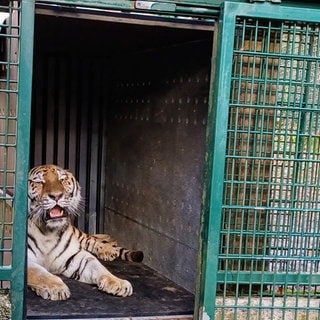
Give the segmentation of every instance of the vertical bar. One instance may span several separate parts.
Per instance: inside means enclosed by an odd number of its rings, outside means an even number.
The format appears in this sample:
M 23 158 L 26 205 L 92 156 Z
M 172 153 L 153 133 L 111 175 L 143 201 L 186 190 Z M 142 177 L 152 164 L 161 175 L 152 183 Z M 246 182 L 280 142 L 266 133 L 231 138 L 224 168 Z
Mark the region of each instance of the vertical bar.
M 21 0 L 21 12 L 20 31 L 21 29 L 20 48 L 19 81 L 18 96 L 18 105 L 17 148 L 16 171 L 15 183 L 16 189 L 14 203 L 15 212 L 13 228 L 14 241 L 13 250 L 11 293 L 12 319 L 23 319 L 25 315 L 24 304 L 25 279 L 26 245 L 27 196 L 27 178 L 29 166 L 30 123 L 31 103 L 32 66 L 33 52 L 34 16 L 34 0 Z
M 229 111 L 230 88 L 233 50 L 233 43 L 235 28 L 235 17 L 233 12 L 229 11 L 225 11 L 221 15 L 215 29 L 212 62 L 212 78 L 210 92 L 210 98 L 208 116 L 208 123 L 206 149 L 205 159 L 206 163 L 205 174 L 205 182 L 203 196 L 203 214 L 201 230 L 201 256 L 199 278 L 197 282 L 197 290 L 198 294 L 195 309 L 195 319 L 213 319 L 214 315 L 214 304 L 216 293 L 218 262 L 221 218 L 222 214 L 221 210 L 222 204 L 227 130 Z

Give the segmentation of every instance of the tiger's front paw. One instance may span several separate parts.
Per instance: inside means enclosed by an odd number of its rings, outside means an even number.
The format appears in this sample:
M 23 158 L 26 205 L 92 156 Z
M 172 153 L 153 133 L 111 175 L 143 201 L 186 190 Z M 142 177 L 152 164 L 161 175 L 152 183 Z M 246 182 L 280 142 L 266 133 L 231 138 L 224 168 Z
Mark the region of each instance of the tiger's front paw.
M 114 276 L 110 276 L 106 275 L 107 276 L 103 276 L 99 279 L 98 286 L 99 290 L 101 290 L 110 294 L 123 297 L 131 296 L 133 292 L 133 289 L 131 284 L 129 281 L 120 279 Z
M 47 300 L 65 300 L 69 298 L 71 296 L 70 291 L 68 287 L 59 277 L 53 276 L 35 285 L 29 285 L 29 286 L 36 294 Z

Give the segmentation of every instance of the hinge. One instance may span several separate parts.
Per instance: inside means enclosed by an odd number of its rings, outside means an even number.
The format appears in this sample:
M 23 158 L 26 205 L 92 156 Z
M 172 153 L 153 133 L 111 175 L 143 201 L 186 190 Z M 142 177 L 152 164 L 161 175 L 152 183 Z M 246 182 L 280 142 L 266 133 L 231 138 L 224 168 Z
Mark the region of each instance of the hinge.
M 145 10 L 165 11 L 168 12 L 175 12 L 176 10 L 176 4 L 172 3 L 162 2 L 149 1 L 141 0 L 136 0 L 138 1 L 134 1 L 134 6 L 136 9 Z
M 184 4 L 179 4 L 179 0 L 172 2 L 168 2 L 169 0 L 148 1 L 144 0 L 137 0 L 133 2 L 134 4 L 134 8 L 138 10 L 145 11 L 151 11 L 156 12 L 169 13 L 167 14 L 173 13 L 181 15 L 187 15 L 192 17 L 199 16 L 212 18 L 213 16 L 217 16 L 217 9 L 215 8 L 192 6 Z

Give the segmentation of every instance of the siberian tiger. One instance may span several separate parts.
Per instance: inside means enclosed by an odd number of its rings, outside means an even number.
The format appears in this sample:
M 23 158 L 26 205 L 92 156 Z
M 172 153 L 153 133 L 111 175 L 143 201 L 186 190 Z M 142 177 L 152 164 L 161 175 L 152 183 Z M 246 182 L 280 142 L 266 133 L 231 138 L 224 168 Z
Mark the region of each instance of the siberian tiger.
M 107 235 L 88 235 L 72 225 L 72 217 L 78 215 L 83 203 L 78 182 L 72 173 L 55 165 L 42 165 L 30 169 L 28 183 L 28 234 L 27 283 L 29 287 L 44 299 L 59 300 L 64 300 L 70 297 L 70 290 L 58 275 L 62 275 L 83 282 L 97 285 L 99 289 L 113 295 L 125 297 L 132 295 L 133 291 L 131 283 L 114 276 L 102 265 L 96 257 L 103 260 L 113 260 L 117 258 L 134 261 L 142 261 L 144 254 L 140 251 L 131 251 L 120 247 Z

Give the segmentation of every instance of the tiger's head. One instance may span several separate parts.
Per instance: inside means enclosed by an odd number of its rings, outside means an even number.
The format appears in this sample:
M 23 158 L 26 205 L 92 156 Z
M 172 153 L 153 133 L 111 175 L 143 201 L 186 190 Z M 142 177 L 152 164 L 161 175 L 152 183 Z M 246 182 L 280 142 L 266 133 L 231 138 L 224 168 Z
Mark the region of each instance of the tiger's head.
M 42 165 L 30 169 L 28 181 L 28 217 L 40 227 L 52 229 L 60 229 L 68 225 L 72 216 L 76 216 L 82 208 L 82 200 L 80 192 L 80 187 L 78 182 L 72 173 L 55 165 Z

